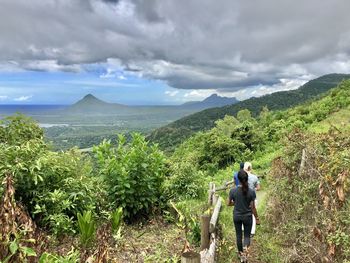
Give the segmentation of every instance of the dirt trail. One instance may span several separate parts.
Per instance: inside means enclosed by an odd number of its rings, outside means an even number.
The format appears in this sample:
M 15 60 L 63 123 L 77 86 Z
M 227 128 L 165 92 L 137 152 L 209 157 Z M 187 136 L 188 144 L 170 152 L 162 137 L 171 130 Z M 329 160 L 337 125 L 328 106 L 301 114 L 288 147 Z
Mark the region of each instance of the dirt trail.
M 250 249 L 250 254 L 248 262 L 251 263 L 261 263 L 261 261 L 257 259 L 257 254 L 258 256 L 256 242 L 254 242 L 254 238 L 253 237 Z M 265 201 L 266 203 L 266 197 L 267 191 L 263 190 L 257 192 L 257 199 L 258 201 L 257 208 L 259 211 L 259 209 Z M 257 229 L 258 232 L 260 230 L 258 226 Z

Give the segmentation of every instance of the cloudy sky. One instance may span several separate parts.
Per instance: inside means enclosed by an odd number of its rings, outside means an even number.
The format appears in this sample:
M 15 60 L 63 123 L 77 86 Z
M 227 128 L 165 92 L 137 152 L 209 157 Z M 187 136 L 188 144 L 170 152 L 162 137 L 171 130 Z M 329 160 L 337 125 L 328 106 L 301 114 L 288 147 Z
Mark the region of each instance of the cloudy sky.
M 279 90 L 293 89 L 311 79 L 327 73 L 350 73 L 350 2 L 346 0 L 305 1 L 291 0 L 137 0 L 0 0 L 0 104 L 19 104 L 24 103 L 39 104 L 69 104 L 90 92 L 107 101 L 129 104 L 176 104 L 191 100 L 203 99 L 213 93 L 245 99 L 251 96 L 257 96 Z

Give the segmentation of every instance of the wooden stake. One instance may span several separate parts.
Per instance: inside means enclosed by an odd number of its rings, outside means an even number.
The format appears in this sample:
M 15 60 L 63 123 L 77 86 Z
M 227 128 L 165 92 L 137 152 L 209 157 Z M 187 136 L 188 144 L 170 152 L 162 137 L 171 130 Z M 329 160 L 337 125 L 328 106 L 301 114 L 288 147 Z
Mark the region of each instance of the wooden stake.
M 209 183 L 208 198 L 208 205 L 211 206 L 212 204 L 213 187 L 213 183 L 211 182 Z
M 210 215 L 202 215 L 201 218 L 201 245 L 200 249 L 202 250 L 204 249 L 208 249 L 209 247 L 210 238 L 209 233 Z
M 186 251 L 188 252 L 184 252 L 181 257 L 181 263 L 200 263 L 200 254 L 193 251 Z
M 215 235 L 213 232 L 211 235 L 211 243 L 209 249 L 205 249 L 200 252 L 201 258 L 201 263 L 215 263 L 215 258 L 216 240 Z

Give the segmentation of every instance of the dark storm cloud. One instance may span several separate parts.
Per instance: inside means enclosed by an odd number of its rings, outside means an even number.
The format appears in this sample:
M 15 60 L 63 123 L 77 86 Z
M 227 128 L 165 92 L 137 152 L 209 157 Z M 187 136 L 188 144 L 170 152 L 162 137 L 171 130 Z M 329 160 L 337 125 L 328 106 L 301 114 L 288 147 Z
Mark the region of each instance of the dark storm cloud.
M 163 0 L 37 0 L 2 0 L 0 4 L 0 60 L 2 65 L 11 62 L 11 67 L 15 64 L 19 68 L 34 70 L 55 70 L 78 71 L 81 64 L 106 63 L 111 59 L 118 59 L 123 69 L 135 71 L 146 77 L 163 80 L 173 87 L 185 89 L 222 89 L 233 90 L 256 85 L 273 85 L 286 78 L 302 78 L 306 75 L 314 76 L 334 71 L 346 72 L 350 70 L 349 57 L 350 25 L 350 2 L 345 0 L 323 1 L 311 0 L 307 1 L 237 0 L 193 0 L 189 1 Z

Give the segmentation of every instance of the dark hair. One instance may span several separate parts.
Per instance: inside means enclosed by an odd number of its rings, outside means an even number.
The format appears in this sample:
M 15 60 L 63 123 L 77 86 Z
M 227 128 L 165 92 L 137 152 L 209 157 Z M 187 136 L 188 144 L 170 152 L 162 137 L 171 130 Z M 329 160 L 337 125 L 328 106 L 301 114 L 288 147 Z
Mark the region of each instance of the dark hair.
M 241 162 L 240 165 L 240 170 L 244 169 L 244 162 Z
M 242 169 L 238 173 L 238 178 L 242 186 L 242 189 L 243 195 L 247 195 L 248 191 L 248 176 L 247 172 Z

